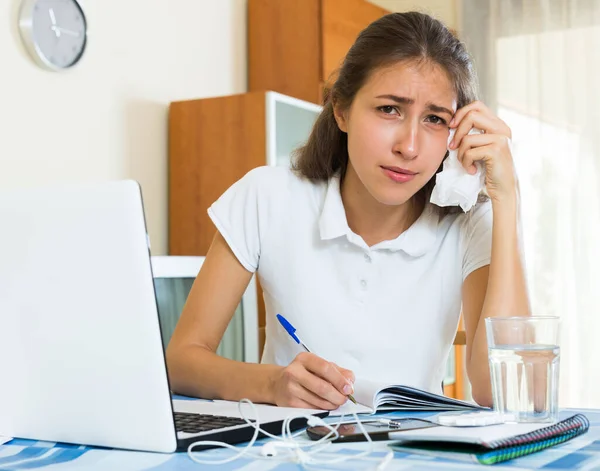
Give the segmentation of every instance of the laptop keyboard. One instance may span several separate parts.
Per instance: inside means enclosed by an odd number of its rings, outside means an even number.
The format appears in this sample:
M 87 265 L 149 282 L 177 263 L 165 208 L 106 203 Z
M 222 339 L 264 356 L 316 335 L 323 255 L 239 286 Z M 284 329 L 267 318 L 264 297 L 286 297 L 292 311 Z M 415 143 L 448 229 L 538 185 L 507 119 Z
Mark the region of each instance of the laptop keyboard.
M 235 417 L 217 416 L 206 414 L 175 412 L 174 415 L 176 431 L 179 431 L 189 433 L 197 433 L 214 430 L 237 425 L 247 424 L 245 420 Z

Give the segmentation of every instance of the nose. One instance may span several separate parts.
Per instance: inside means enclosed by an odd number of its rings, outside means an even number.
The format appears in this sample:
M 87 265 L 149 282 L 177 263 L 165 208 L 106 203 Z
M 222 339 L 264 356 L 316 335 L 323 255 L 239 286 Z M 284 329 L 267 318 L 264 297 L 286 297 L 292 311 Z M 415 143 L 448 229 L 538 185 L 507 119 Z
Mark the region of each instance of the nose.
M 418 123 L 406 122 L 399 128 L 393 150 L 395 154 L 407 160 L 413 160 L 418 156 L 419 152 L 418 137 L 419 130 L 418 129 Z

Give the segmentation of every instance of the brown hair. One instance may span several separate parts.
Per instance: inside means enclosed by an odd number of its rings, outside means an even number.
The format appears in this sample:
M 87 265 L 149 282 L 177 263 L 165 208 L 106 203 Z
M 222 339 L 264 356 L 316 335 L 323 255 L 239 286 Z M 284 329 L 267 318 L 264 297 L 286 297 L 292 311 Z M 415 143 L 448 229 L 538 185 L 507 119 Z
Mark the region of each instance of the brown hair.
M 403 61 L 431 62 L 440 66 L 446 71 L 456 91 L 458 109 L 477 99 L 477 80 L 471 59 L 464 46 L 444 24 L 428 15 L 417 12 L 389 13 L 372 23 L 361 32 L 347 54 L 339 70 L 337 78 L 330 89 L 325 91 L 323 110 L 317 118 L 307 143 L 294 152 L 293 167 L 296 172 L 312 181 L 326 181 L 339 171 L 343 179 L 348 163 L 347 134 L 340 130 L 334 116 L 334 104 L 344 110 L 349 109 L 357 93 L 375 70 Z M 428 202 L 435 183 L 434 177 L 416 194 Z

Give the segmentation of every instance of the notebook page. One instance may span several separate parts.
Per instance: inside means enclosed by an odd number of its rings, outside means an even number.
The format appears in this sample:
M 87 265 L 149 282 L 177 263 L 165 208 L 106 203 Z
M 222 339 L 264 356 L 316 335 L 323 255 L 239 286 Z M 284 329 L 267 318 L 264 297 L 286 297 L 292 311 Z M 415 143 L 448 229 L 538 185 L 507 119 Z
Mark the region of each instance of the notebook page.
M 330 413 L 330 416 L 350 415 L 354 410 L 357 414 L 373 414 L 375 409 L 374 407 L 375 399 L 381 388 L 387 386 L 384 384 L 362 379 L 356 379 L 354 386 L 354 391 L 353 396 L 358 404 L 354 405 L 349 399 L 346 403 Z
M 387 389 L 378 393 L 375 402 L 377 408 L 387 402 L 393 401 L 395 397 L 401 396 L 403 403 L 412 403 L 418 406 L 425 406 L 430 405 L 436 408 L 443 408 L 460 410 L 463 409 L 481 409 L 477 405 L 455 399 L 406 386 L 388 386 Z
M 330 412 L 329 417 L 338 417 L 343 415 L 348 416 L 352 416 L 353 411 L 358 414 L 373 414 L 374 410 L 366 406 L 359 403 L 355 405 L 351 400 L 347 400 L 345 404 L 334 410 Z
M 389 438 L 395 440 L 405 440 L 436 441 L 475 444 L 485 446 L 490 443 L 496 441 L 535 431 L 547 427 L 552 424 L 545 423 L 539 424 L 501 424 L 478 427 L 460 427 L 442 426 L 423 429 L 392 432 L 389 434 Z
M 384 383 L 377 382 L 364 379 L 357 379 L 354 384 L 355 390 L 354 397 L 358 403 L 365 405 L 373 409 L 375 408 L 376 400 L 377 396 L 381 390 L 388 386 Z

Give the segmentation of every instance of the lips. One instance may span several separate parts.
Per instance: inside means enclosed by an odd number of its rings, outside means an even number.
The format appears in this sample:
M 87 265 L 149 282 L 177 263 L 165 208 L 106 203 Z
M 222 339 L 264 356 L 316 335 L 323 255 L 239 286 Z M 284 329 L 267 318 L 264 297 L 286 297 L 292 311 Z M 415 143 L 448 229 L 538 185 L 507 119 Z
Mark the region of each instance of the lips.
M 393 166 L 382 166 L 383 169 L 392 171 L 393 172 L 401 174 L 410 175 L 416 175 L 416 172 L 413 172 L 408 170 Z
M 408 170 L 393 166 L 381 166 L 383 173 L 391 180 L 396 183 L 405 183 L 410 181 L 414 178 L 417 173 Z

